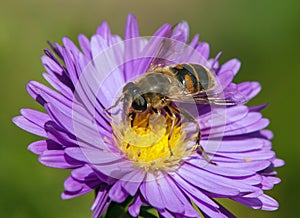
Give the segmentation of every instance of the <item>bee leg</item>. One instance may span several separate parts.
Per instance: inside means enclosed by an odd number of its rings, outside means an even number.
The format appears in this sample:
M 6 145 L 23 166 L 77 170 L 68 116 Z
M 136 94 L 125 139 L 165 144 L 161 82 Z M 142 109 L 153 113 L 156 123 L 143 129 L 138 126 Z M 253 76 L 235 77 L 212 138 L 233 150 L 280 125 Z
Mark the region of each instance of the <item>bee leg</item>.
M 149 122 L 147 120 L 146 126 L 144 128 L 146 131 L 149 127 Z
M 170 152 L 170 156 L 174 156 L 173 155 L 172 149 L 170 145 L 170 141 L 172 136 L 175 124 L 176 119 L 176 115 L 173 113 L 172 113 L 171 109 L 167 106 L 163 108 L 165 109 L 165 110 L 170 117 L 172 121 L 171 127 L 169 131 L 168 138 L 168 147 Z
M 134 123 L 134 119 L 136 114 L 134 113 L 130 113 L 129 116 L 130 123 L 131 125 L 131 129 L 133 127 Z
M 200 127 L 198 123 L 193 116 L 188 113 L 188 112 L 184 110 L 180 110 L 181 113 L 187 120 L 196 124 L 197 135 L 196 142 L 197 147 L 204 159 L 209 163 L 214 165 L 218 165 L 217 164 L 210 160 L 207 154 L 204 149 L 200 144 L 201 134 Z

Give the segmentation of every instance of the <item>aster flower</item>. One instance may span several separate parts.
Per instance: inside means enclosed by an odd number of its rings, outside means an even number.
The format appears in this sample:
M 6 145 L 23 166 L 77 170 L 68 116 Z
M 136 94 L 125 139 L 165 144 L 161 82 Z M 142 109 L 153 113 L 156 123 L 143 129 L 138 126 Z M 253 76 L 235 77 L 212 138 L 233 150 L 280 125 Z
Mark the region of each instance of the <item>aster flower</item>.
M 49 167 L 71 169 L 71 174 L 64 183 L 65 190 L 62 195 L 63 200 L 79 196 L 95 190 L 96 196 L 91 209 L 94 217 L 100 217 L 113 202 L 120 203 L 128 202 L 128 213 L 134 217 L 139 216 L 142 206 L 149 206 L 157 210 L 159 215 L 165 217 L 200 217 L 199 210 L 204 217 L 230 217 L 234 215 L 217 202 L 216 198 L 228 198 L 255 209 L 274 210 L 278 209 L 278 203 L 264 192 L 280 182 L 273 168 L 283 165 L 283 161 L 275 157 L 270 140 L 273 136 L 272 132 L 265 129 L 270 122 L 259 113 L 266 105 L 250 107 L 240 104 L 228 107 L 205 105 L 188 106 L 189 110 L 194 109 L 193 115 L 201 127 L 201 144 L 214 164 L 208 163 L 200 152 L 194 149 L 196 123 L 189 122 L 176 123 L 169 143 L 167 134 L 170 127 L 170 120 L 164 116 L 154 116 L 149 129 L 134 124 L 131 129 L 121 116 L 122 107 L 116 107 L 108 117 L 104 110 L 114 104 L 120 95 L 125 84 L 140 77 L 154 64 L 166 65 L 165 59 L 171 63 L 195 63 L 203 65 L 215 73 L 215 77 L 225 96 L 237 92 L 251 100 L 261 89 L 258 82 L 246 82 L 235 85 L 232 81 L 240 67 L 240 61 L 233 59 L 220 66 L 218 62 L 219 55 L 211 59 L 208 42 L 199 42 L 198 34 L 189 42 L 189 28 L 187 22 L 181 22 L 174 28 L 169 24 L 164 25 L 156 31 L 152 37 L 140 37 L 137 22 L 133 15 L 129 15 L 126 24 L 124 39 L 117 35 L 111 34 L 108 24 L 104 22 L 90 39 L 83 35 L 78 36 L 80 49 L 67 37 L 63 37 L 63 44 L 50 44 L 53 51 L 46 49 L 42 61 L 47 72 L 42 75 L 54 89 L 34 81 L 28 83 L 27 92 L 46 109 L 46 113 L 30 109 L 21 109 L 21 115 L 13 119 L 16 125 L 29 132 L 44 138 L 29 145 L 29 150 L 38 155 L 41 163 Z M 166 52 L 156 59 L 157 51 L 167 45 Z M 143 121 L 144 117 L 137 117 L 134 122 Z M 173 149 L 171 157 L 168 145 Z M 173 44 L 161 43 L 167 40 Z

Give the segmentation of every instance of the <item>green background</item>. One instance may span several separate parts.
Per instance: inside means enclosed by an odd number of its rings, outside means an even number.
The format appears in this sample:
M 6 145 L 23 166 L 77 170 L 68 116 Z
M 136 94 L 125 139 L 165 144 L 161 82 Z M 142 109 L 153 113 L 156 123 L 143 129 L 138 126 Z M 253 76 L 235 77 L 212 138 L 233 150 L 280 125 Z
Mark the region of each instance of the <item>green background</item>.
M 57 0 L 47 1 L 34 0 L 28 1 L 14 0 L 2 2 L 0 8 L 0 93 L 1 97 L 0 122 L 0 217 L 90 217 L 89 209 L 93 200 L 93 193 L 75 199 L 62 201 L 59 194 L 63 191 L 63 183 L 69 172 L 65 170 L 47 168 L 38 163 L 37 156 L 27 151 L 27 145 L 38 138 L 19 129 L 11 123 L 11 119 L 18 114 L 21 107 L 40 108 L 25 91 L 25 85 L 30 80 L 43 81 L 41 74 L 44 70 L 39 58 L 47 44 L 46 40 L 61 42 L 61 38 L 65 35 L 76 41 L 79 32 L 91 36 L 103 20 L 108 21 L 113 33 L 123 34 L 125 22 L 128 13 L 136 14 L 142 35 L 150 35 L 161 25 L 167 22 L 173 24 L 184 19 L 189 22 L 192 34 L 200 33 L 201 39 L 210 43 L 213 57 L 222 49 L 221 63 L 235 56 L 242 61 L 242 67 L 235 81 L 255 80 L 260 82 L 263 87 L 262 91 L 251 104 L 270 103 L 269 107 L 262 113 L 271 120 L 270 129 L 276 134 L 272 144 L 278 156 L 286 161 L 286 165 L 278 170 L 282 183 L 268 193 L 280 202 L 280 209 L 274 212 L 256 211 L 228 200 L 223 203 L 239 217 L 294 217 L 299 203 L 299 138 L 299 92 L 300 74 L 299 70 L 300 6 L 298 2 L 275 0 L 257 0 L 251 1 L 229 0 L 200 1 L 196 0 L 185 1 L 179 0 L 117 0 L 90 0 L 86 1 L 76 0 L 61 1 Z

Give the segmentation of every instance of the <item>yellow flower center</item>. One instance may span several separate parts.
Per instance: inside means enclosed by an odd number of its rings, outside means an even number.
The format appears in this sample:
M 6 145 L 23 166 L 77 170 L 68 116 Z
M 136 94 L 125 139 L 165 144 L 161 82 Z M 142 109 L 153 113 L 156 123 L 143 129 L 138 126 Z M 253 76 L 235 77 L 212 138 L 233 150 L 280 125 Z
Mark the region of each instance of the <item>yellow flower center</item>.
M 167 170 L 168 171 L 176 169 L 183 160 L 183 158 L 189 156 L 195 149 L 193 142 L 196 138 L 196 134 L 190 134 L 187 138 L 187 133 L 183 130 L 186 125 L 176 120 L 172 133 L 169 140 L 172 123 L 171 118 L 162 115 L 152 114 L 138 114 L 134 117 L 132 128 L 130 122 L 111 122 L 114 134 L 114 140 L 120 151 L 125 155 L 128 160 L 131 160 L 136 167 L 142 168 L 147 171 Z

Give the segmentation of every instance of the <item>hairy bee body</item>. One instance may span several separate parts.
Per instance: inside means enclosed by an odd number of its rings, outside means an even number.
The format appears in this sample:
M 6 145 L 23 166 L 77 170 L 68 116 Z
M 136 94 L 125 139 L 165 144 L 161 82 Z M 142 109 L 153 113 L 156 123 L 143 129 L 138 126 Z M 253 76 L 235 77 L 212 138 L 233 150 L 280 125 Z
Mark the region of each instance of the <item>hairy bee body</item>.
M 215 87 L 215 81 L 212 72 L 205 67 L 201 65 L 197 64 L 192 64 L 186 63 L 184 64 L 178 64 L 174 66 L 168 66 L 164 68 L 163 69 L 163 73 L 168 74 L 166 75 L 174 76 L 183 86 L 186 92 L 190 93 L 191 94 L 197 94 L 211 90 Z
M 115 104 L 104 110 L 109 110 L 114 107 L 121 101 L 123 104 L 123 121 L 130 121 L 132 127 L 138 124 L 137 120 L 141 120 L 145 119 L 146 127 L 148 122 L 149 116 L 145 116 L 148 114 L 162 114 L 168 117 L 172 122 L 169 132 L 168 140 L 170 141 L 170 139 L 173 133 L 174 126 L 181 122 L 184 118 L 189 122 L 195 123 L 197 128 L 197 138 L 196 143 L 200 152 L 208 162 L 214 164 L 208 157 L 200 143 L 201 135 L 200 127 L 195 118 L 188 112 L 176 106 L 175 102 L 181 102 L 201 104 L 232 105 L 240 103 L 233 98 L 227 98 L 220 96 L 218 91 L 215 90 L 216 86 L 216 80 L 212 72 L 204 66 L 199 64 L 184 63 L 162 67 L 157 65 L 154 69 L 149 70 L 142 76 L 135 81 L 127 83 L 123 88 L 122 94 L 115 103 Z M 172 151 L 170 145 L 169 146 L 170 153 L 172 156 Z M 209 93 L 211 91 L 216 91 L 213 94 Z
M 133 83 L 139 91 L 139 92 L 143 97 L 148 105 L 156 109 L 162 108 L 168 105 L 172 100 L 183 101 L 188 95 L 190 99 L 194 95 L 207 92 L 208 91 L 214 89 L 215 81 L 212 72 L 203 66 L 198 64 L 179 64 L 175 65 L 167 66 L 163 68 L 157 68 L 152 71 L 146 73 L 141 77 Z M 122 93 L 133 93 L 125 86 Z M 127 100 L 134 100 L 133 96 L 129 94 Z M 137 98 L 136 100 L 137 105 L 142 104 Z

